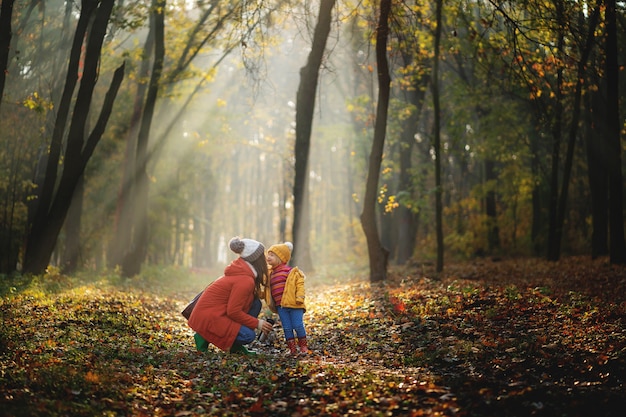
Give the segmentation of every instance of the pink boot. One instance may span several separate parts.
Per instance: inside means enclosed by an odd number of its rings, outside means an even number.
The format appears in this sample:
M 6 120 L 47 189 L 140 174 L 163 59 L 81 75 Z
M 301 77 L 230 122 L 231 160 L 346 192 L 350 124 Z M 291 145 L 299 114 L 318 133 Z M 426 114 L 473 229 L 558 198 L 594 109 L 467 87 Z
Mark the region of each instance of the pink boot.
M 304 337 L 298 339 L 298 344 L 300 348 L 300 352 L 303 354 L 308 354 L 309 350 L 308 349 L 307 341 L 306 337 Z
M 295 355 L 297 354 L 297 350 L 296 343 L 295 339 L 290 339 L 286 341 L 286 342 L 290 352 L 290 354 Z

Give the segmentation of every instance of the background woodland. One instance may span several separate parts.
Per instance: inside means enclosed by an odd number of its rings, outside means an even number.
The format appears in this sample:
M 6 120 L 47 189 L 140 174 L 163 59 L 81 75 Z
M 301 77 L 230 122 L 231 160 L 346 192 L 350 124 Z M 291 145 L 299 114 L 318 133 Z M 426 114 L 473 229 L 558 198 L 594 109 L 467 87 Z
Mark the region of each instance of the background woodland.
M 234 235 L 256 238 L 267 244 L 288 240 L 295 242 L 297 263 L 309 272 L 327 266 L 344 266 L 352 270 L 384 270 L 372 280 L 384 278 L 387 264 L 433 262 L 442 270 L 445 259 L 538 256 L 554 261 L 566 255 L 609 256 L 610 263 L 625 263 L 623 174 L 625 5 L 614 1 L 525 0 L 521 1 L 290 1 L 286 0 L 120 1 L 2 0 L 0 16 L 0 273 L 42 273 L 52 264 L 66 272 L 118 270 L 125 276 L 137 275 L 145 266 L 173 265 L 198 269 L 217 267 L 228 260 L 225 243 Z

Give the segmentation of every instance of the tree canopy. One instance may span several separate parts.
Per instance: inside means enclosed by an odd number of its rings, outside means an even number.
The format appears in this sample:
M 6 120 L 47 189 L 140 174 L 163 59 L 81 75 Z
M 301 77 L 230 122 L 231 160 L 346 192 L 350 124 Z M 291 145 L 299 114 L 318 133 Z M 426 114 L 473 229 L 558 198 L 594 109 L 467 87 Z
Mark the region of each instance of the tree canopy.
M 555 261 L 563 254 L 610 255 L 611 262 L 622 263 L 626 257 L 623 239 L 623 107 L 624 7 L 618 2 L 518 1 L 442 2 L 440 20 L 431 2 L 391 2 L 384 51 L 389 66 L 390 92 L 384 131 L 376 132 L 379 101 L 378 57 L 379 2 L 337 1 L 317 71 L 319 80 L 306 96 L 315 95 L 307 167 L 295 157 L 298 81 L 313 44 L 318 9 L 315 2 L 264 1 L 132 2 L 85 0 L 80 3 L 54 1 L 3 2 L 0 21 L 11 23 L 0 31 L 0 65 L 4 65 L 0 106 L 0 209 L 0 273 L 42 273 L 47 265 L 97 270 L 121 268 L 131 276 L 147 265 L 175 265 L 206 269 L 224 262 L 224 242 L 238 234 L 270 243 L 294 239 L 292 229 L 299 210 L 293 195 L 306 177 L 307 241 L 313 263 L 366 268 L 373 257 L 358 219 L 365 210 L 374 212 L 365 225 L 375 225 L 391 265 L 440 259 L 468 259 L 485 256 L 541 256 Z M 384 136 L 380 169 L 370 160 L 374 137 Z M 155 37 L 155 19 L 162 17 L 163 37 Z M 377 179 L 366 194 L 367 176 Z

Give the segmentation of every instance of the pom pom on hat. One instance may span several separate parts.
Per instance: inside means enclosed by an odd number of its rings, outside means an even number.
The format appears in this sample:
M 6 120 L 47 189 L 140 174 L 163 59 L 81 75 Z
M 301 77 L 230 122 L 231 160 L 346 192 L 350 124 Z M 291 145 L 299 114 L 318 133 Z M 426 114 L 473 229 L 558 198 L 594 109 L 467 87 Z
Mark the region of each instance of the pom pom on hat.
M 249 262 L 253 262 L 263 255 L 265 250 L 264 246 L 259 242 L 255 240 L 251 239 L 235 237 L 229 241 L 229 246 L 232 251 L 240 255 L 240 257 Z
M 290 242 L 284 242 L 286 243 L 272 245 L 268 250 L 268 252 L 272 252 L 278 256 L 283 263 L 288 263 L 291 257 L 291 254 L 293 250 L 293 244 Z

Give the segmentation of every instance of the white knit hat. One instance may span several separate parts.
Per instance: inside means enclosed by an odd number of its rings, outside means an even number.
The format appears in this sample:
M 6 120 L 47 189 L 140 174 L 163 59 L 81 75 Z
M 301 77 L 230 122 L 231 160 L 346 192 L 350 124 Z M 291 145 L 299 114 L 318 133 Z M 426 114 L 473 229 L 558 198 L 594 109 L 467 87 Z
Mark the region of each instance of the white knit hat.
M 229 242 L 229 246 L 232 251 L 240 255 L 241 258 L 249 262 L 253 262 L 259 258 L 260 256 L 264 254 L 265 250 L 264 246 L 259 242 L 253 239 L 234 237 Z

